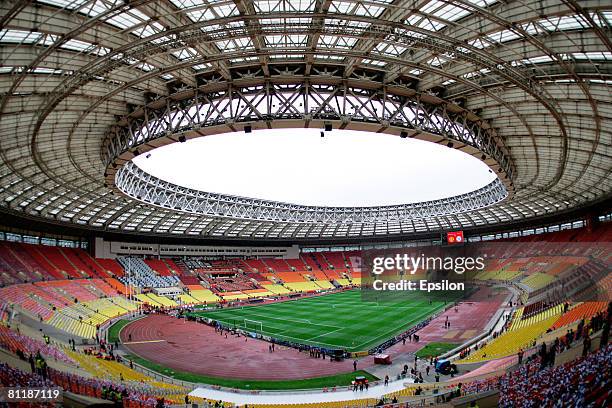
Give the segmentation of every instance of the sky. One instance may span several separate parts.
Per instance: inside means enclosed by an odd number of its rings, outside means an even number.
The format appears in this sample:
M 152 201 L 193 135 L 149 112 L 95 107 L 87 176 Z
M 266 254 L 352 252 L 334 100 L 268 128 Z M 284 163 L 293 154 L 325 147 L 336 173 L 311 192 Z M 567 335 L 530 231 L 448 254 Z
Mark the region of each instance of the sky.
M 491 182 L 496 177 L 481 161 L 458 150 L 424 141 L 376 133 L 341 130 L 325 131 L 325 137 L 321 138 L 319 129 L 274 129 L 270 130 L 255 130 L 251 133 L 237 132 L 203 137 L 165 146 L 134 158 L 135 163 L 144 170 L 166 181 L 203 191 L 306 205 L 357 207 L 412 203 L 449 197 L 478 189 Z

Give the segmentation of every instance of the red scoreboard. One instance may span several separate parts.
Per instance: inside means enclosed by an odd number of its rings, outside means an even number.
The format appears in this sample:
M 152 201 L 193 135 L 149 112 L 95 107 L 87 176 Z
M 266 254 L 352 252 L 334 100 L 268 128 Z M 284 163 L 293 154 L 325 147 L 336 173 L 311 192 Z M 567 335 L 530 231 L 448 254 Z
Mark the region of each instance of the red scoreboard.
M 452 232 L 447 232 L 447 243 L 450 244 L 459 244 L 464 242 L 464 236 L 463 231 L 456 231 Z

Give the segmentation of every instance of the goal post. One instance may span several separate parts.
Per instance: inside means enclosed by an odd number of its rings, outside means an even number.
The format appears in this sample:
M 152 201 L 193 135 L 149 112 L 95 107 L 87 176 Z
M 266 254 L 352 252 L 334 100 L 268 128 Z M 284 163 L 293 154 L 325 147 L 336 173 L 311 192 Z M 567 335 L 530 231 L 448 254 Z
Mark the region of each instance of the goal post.
M 244 328 L 248 330 L 256 330 L 260 332 L 260 333 L 263 332 L 263 325 L 261 321 L 252 320 L 248 319 L 244 319 Z

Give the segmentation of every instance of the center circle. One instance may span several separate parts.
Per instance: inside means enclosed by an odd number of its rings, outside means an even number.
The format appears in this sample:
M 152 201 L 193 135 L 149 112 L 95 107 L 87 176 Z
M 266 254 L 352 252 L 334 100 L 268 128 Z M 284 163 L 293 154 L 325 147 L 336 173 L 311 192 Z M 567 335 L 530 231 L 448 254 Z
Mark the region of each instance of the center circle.
M 237 132 L 206 136 L 160 147 L 133 159 L 136 165 L 157 178 L 185 187 L 201 191 L 312 206 L 349 207 L 384 206 L 413 203 L 453 197 L 479 189 L 490 183 L 496 178 L 487 165 L 476 158 L 459 150 L 429 142 L 385 134 L 347 130 L 335 130 L 321 134 L 320 129 L 282 129 L 256 130 L 251 133 Z

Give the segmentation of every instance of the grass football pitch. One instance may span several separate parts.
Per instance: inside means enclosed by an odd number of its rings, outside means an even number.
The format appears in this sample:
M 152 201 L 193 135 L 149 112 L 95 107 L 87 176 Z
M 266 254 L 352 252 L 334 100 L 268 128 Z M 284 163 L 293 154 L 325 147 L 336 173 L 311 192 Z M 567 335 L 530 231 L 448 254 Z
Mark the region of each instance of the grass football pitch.
M 378 345 L 424 320 L 429 316 L 444 307 L 444 301 L 431 301 L 425 296 L 412 295 L 408 298 L 379 302 L 362 300 L 360 289 L 338 293 L 263 305 L 220 310 L 194 312 L 192 315 L 219 321 L 227 327 L 235 327 L 297 343 L 350 351 L 365 351 Z

